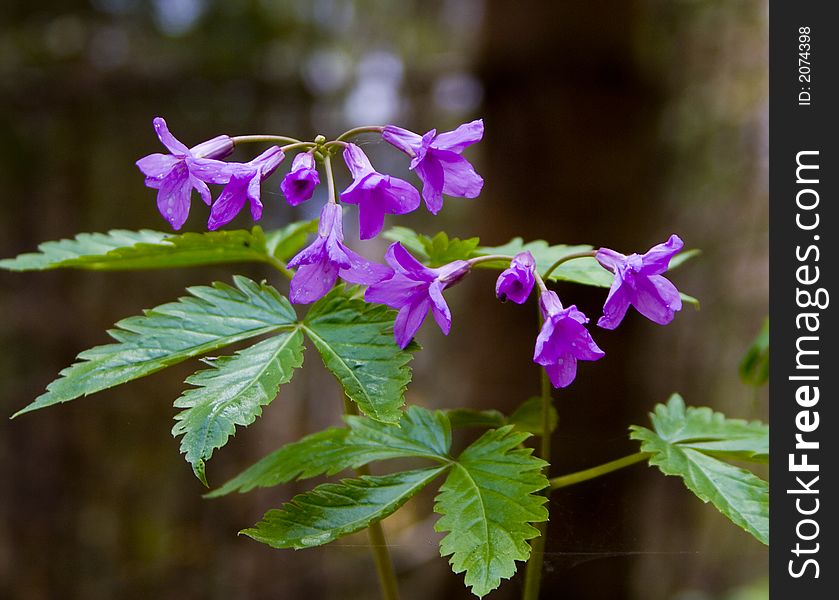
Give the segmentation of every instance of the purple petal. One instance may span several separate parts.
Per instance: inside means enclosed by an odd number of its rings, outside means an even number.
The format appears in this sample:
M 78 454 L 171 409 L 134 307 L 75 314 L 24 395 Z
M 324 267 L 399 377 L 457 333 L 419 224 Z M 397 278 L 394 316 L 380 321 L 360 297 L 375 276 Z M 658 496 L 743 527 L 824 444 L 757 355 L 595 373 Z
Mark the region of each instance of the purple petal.
M 482 118 L 468 123 L 464 124 L 452 131 L 439 134 L 433 142 L 432 147 L 442 150 L 448 150 L 459 154 L 467 147 L 481 140 L 484 133 L 484 128 Z
M 277 146 L 272 146 L 247 163 L 249 165 L 258 169 L 262 180 L 270 176 L 278 167 L 285 157 L 283 150 Z
M 401 308 L 398 313 L 394 323 L 394 336 L 396 341 L 400 348 L 404 349 L 411 341 L 421 326 L 428 312 L 430 302 L 426 296 L 421 300 Z
M 138 160 L 135 164 L 146 177 L 159 180 L 166 176 L 172 169 L 177 164 L 183 160 L 170 154 L 153 153 Z
M 441 164 L 431 156 L 426 160 L 424 160 L 417 165 L 416 172 L 423 184 L 422 196 L 425 202 L 427 208 L 431 213 L 436 215 L 441 209 L 443 205 L 443 200 L 444 172 Z
M 563 388 L 568 386 L 572 383 L 576 376 L 577 366 L 577 360 L 572 354 L 567 354 L 557 359 L 557 362 L 550 365 L 544 366 L 550 380 L 554 388 Z
M 383 304 L 396 309 L 414 303 L 428 296 L 428 283 L 410 279 L 399 273 L 394 273 L 392 277 L 369 286 L 365 293 L 365 301 Z
M 389 247 L 386 253 L 385 258 L 387 262 L 393 269 L 406 275 L 415 280 L 431 282 L 437 278 L 437 274 L 426 267 L 415 258 L 397 241 Z
M 669 280 L 659 275 L 653 275 L 648 277 L 640 276 L 635 279 L 635 292 L 632 303 L 639 312 L 653 322 L 663 325 L 670 323 L 673 319 L 675 311 L 681 310 L 682 304 L 678 290 Z
M 439 150 L 432 150 L 433 156 L 441 165 L 444 174 L 443 193 L 450 196 L 468 198 L 476 198 L 480 193 L 483 186 L 483 179 L 475 171 L 471 164 L 463 157 L 452 152 Z
M 165 120 L 160 117 L 156 117 L 153 121 L 153 125 L 159 139 L 163 144 L 171 153 L 182 157 L 188 155 L 190 153 L 188 148 L 171 134 Z
M 544 317 L 547 319 L 548 316 L 558 313 L 564 309 L 558 296 L 555 292 L 549 290 L 542 293 L 539 298 L 540 308 Z
M 208 222 L 208 230 L 215 230 L 228 223 L 237 216 L 244 206 L 247 199 L 247 187 L 250 179 L 237 176 L 233 176 L 218 198 L 212 206 L 210 216 Z
M 387 175 L 385 186 L 381 186 L 385 209 L 388 214 L 396 214 L 398 215 L 410 213 L 418 208 L 421 202 L 419 193 L 413 185 L 401 179 Z
M 234 148 L 233 139 L 226 135 L 221 135 L 209 140 L 201 143 L 190 149 L 190 153 L 193 157 L 197 158 L 220 159 L 225 157 L 232 153 Z
M 674 255 L 681 251 L 684 246 L 684 242 L 676 235 L 672 234 L 667 242 L 654 246 L 646 253 L 642 257 L 643 266 L 640 272 L 646 275 L 657 275 L 663 273 L 668 269 L 670 261 Z
M 353 180 L 349 186 L 340 194 L 341 201 L 345 203 L 359 205 L 367 201 L 372 190 L 381 179 L 382 176 L 373 170 L 365 175 Z
M 323 297 L 334 285 L 337 279 L 339 271 L 337 265 L 325 260 L 314 264 L 306 264 L 299 267 L 295 273 L 290 284 L 290 291 L 289 296 L 291 301 L 296 304 L 309 304 Z
M 188 217 L 190 206 L 190 198 L 192 189 L 188 172 L 185 166 L 181 164 L 172 169 L 169 175 L 162 180 L 157 197 L 157 205 L 159 211 L 175 230 L 179 230 L 183 225 Z
M 261 201 L 261 182 L 260 177 L 255 176 L 250 179 L 247 188 L 247 197 L 250 203 L 251 214 L 254 221 L 260 220 L 262 215 L 263 205 Z
M 324 236 L 318 236 L 311 244 L 302 250 L 287 263 L 288 268 L 296 268 L 302 265 L 312 264 L 327 260 L 327 256 L 325 247 L 327 238 Z
M 212 199 L 210 191 L 208 187 L 204 182 L 199 179 L 195 177 L 190 173 L 190 183 L 193 188 L 197 191 L 204 202 L 208 206 L 212 203 Z
M 362 150 L 356 144 L 348 144 L 343 153 L 343 157 L 348 168 L 353 178 L 357 179 L 369 173 L 374 171 L 374 170 L 368 158 Z
M 343 212 L 340 206 L 332 202 L 328 202 L 322 207 L 318 228 L 318 232 L 320 236 L 326 237 L 331 235 L 337 237 L 339 241 L 343 240 L 342 223 Z
M 340 277 L 349 283 L 365 285 L 370 285 L 378 283 L 393 276 L 393 271 L 387 266 L 369 261 L 345 246 L 344 251 L 349 259 L 350 263 L 350 267 L 345 269 L 341 269 L 339 273 Z
M 439 281 L 435 281 L 429 287 L 428 293 L 431 300 L 431 304 L 432 314 L 441 331 L 447 336 L 450 332 L 452 320 L 450 310 L 442 294 L 442 285 Z
M 625 255 L 610 249 L 604 248 L 599 248 L 595 254 L 595 258 L 603 267 L 612 272 L 615 273 L 619 270 L 620 266 L 626 262 L 627 258 Z
M 207 183 L 218 184 L 227 184 L 233 174 L 246 174 L 254 171 L 238 163 L 229 163 L 207 158 L 189 158 L 186 162 L 191 174 L 195 177 Z
M 619 326 L 623 319 L 630 304 L 629 291 L 618 273 L 616 274 L 603 308 L 603 314 L 598 321 L 597 325 L 602 328 L 609 330 L 613 330 Z
M 381 203 L 376 201 L 377 200 L 372 198 L 367 201 L 359 203 L 359 237 L 363 240 L 371 239 L 377 236 L 383 227 L 384 223 L 384 212 L 382 208 Z
M 391 125 L 386 125 L 382 132 L 382 138 L 389 143 L 409 156 L 414 157 L 420 146 L 422 137 L 420 135 L 405 129 Z
M 535 346 L 533 359 L 537 364 L 544 365 L 550 364 L 556 356 L 555 345 L 552 341 L 554 336 L 555 324 L 551 318 L 546 318 L 543 323 L 537 338 Z

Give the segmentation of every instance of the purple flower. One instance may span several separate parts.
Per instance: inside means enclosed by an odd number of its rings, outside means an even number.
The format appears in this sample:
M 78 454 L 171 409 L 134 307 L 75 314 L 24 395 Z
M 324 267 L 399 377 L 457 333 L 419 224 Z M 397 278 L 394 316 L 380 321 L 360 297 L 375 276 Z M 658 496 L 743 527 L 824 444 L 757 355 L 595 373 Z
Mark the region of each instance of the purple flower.
M 308 200 L 312 197 L 315 188 L 320 182 L 319 176 L 316 168 L 314 156 L 308 152 L 304 152 L 297 155 L 294 159 L 289 173 L 284 177 L 280 187 L 288 202 L 292 206 L 296 206 Z
M 348 144 L 344 151 L 343 156 L 354 181 L 341 194 L 341 200 L 346 203 L 359 205 L 359 230 L 361 239 L 369 239 L 374 237 L 382 230 L 385 214 L 406 214 L 416 209 L 420 203 L 419 193 L 412 185 L 403 180 L 376 172 L 367 157 L 359 147 L 353 144 Z
M 171 134 L 164 119 L 157 116 L 153 121 L 153 125 L 160 140 L 171 154 L 154 153 L 137 160 L 136 165 L 146 177 L 145 182 L 146 186 L 158 190 L 157 203 L 159 211 L 175 230 L 179 230 L 187 219 L 190 207 L 190 198 L 193 187 L 207 205 L 211 204 L 211 196 L 207 183 L 227 183 L 230 175 L 225 163 L 213 159 L 223 158 L 232 152 L 234 144 L 230 137 L 222 135 L 202 143 L 192 148 L 188 148 Z
M 604 314 L 598 321 L 598 326 L 607 329 L 615 329 L 622 321 L 630 304 L 651 321 L 662 325 L 670 323 L 674 317 L 674 313 L 682 308 L 681 296 L 675 286 L 667 279 L 660 275 L 668 269 L 671 258 L 683 248 L 683 242 L 675 233 L 664 243 L 656 245 L 643 255 L 634 254 L 626 256 L 612 250 L 600 248 L 594 256 L 602 266 L 614 273 L 614 280 L 603 309 Z
M 250 202 L 251 215 L 255 221 L 261 218 L 263 206 L 260 199 L 260 186 L 263 180 L 272 174 L 284 158 L 283 150 L 277 146 L 272 146 L 254 159 L 246 163 L 227 163 L 227 169 L 230 174 L 227 184 L 218 198 L 213 205 L 208 222 L 208 229 L 215 230 L 231 221 L 243 208 L 246 201 Z
M 444 194 L 457 197 L 474 198 L 480 194 L 483 186 L 483 179 L 477 174 L 472 165 L 460 155 L 466 147 L 481 140 L 484 132 L 483 121 L 479 119 L 460 126 L 455 130 L 437 135 L 436 130 L 431 130 L 422 136 L 391 124 L 383 128 L 382 138 L 412 158 L 410 168 L 416 172 L 423 183 L 423 196 L 428 210 L 434 214 L 438 213 L 442 207 Z
M 564 309 L 555 291 L 544 291 L 540 297 L 540 307 L 545 321 L 537 338 L 533 361 L 544 367 L 554 388 L 567 387 L 576 378 L 577 360 L 586 360 L 593 361 L 602 358 L 605 354 L 596 344 L 584 326 L 590 320 L 574 305 Z
M 288 262 L 288 268 L 297 268 L 290 285 L 290 298 L 292 302 L 300 304 L 312 303 L 325 295 L 334 285 L 339 276 L 347 282 L 366 285 L 376 283 L 391 275 L 391 271 L 388 267 L 368 261 L 343 245 L 342 218 L 341 206 L 330 202 L 323 207 L 320 219 L 317 239 Z
M 385 304 L 399 311 L 394 324 L 394 335 L 397 343 L 402 349 L 407 346 L 422 324 L 430 308 L 436 322 L 444 334 L 448 335 L 451 327 L 451 313 L 441 291 L 456 283 L 470 271 L 470 263 L 461 259 L 435 269 L 425 267 L 411 255 L 398 242 L 391 245 L 386 254 L 386 261 L 394 270 L 391 277 L 368 287 L 365 296 L 365 301 Z
M 535 260 L 530 252 L 526 251 L 516 255 L 511 262 L 510 267 L 501 273 L 497 280 L 496 287 L 496 295 L 502 302 L 510 300 L 518 304 L 523 304 L 529 296 L 535 283 Z

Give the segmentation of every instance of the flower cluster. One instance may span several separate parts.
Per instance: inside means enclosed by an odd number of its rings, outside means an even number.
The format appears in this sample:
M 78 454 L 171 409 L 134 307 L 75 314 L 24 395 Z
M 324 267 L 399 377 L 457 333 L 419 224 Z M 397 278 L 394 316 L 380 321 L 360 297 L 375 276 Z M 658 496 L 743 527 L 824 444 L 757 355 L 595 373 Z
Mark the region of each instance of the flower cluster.
M 342 203 L 358 208 L 359 238 L 365 240 L 374 238 L 382 231 L 386 215 L 403 215 L 417 210 L 422 202 L 433 215 L 443 209 L 443 195 L 476 199 L 483 187 L 483 181 L 462 152 L 483 138 L 483 120 L 476 120 L 439 135 L 434 129 L 421 135 L 394 125 L 358 128 L 329 141 L 319 135 L 312 143 L 278 136 L 219 136 L 190 148 L 175 138 L 162 118 L 154 118 L 154 129 L 169 154 L 154 153 L 136 161 L 148 187 L 156 189 L 158 210 L 176 231 L 187 221 L 193 189 L 210 208 L 208 229 L 214 230 L 228 224 L 248 203 L 253 220 L 261 219 L 263 208 L 260 192 L 263 182 L 276 170 L 289 152 L 297 152 L 279 188 L 292 207 L 310 201 L 321 182 L 319 167 L 326 172 L 328 199 L 321 210 L 317 238 L 288 262 L 287 269 L 294 270 L 289 295 L 292 302 L 305 305 L 319 300 L 334 286 L 338 278 L 350 283 L 367 286 L 364 300 L 397 309 L 393 336 L 401 349 L 408 346 L 430 312 L 444 335 L 451 330 L 452 316 L 442 292 L 463 279 L 479 261 L 510 261 L 495 283 L 497 298 L 523 305 L 537 287 L 542 326 L 535 345 L 533 361 L 544 368 L 554 387 L 567 387 L 576 377 L 577 361 L 595 361 L 605 356 L 586 329 L 589 319 L 573 305 L 565 308 L 555 292 L 548 290 L 535 258 L 527 251 L 513 257 L 489 256 L 457 260 L 437 268 L 428 268 L 397 242 L 388 247 L 384 265 L 369 261 L 344 245 Z M 644 254 L 625 255 L 606 248 L 571 258 L 592 257 L 615 276 L 597 326 L 614 330 L 622 321 L 630 305 L 653 322 L 666 325 L 682 307 L 679 291 L 662 274 L 668 269 L 671 258 L 683 248 L 682 240 L 675 235 Z M 374 133 L 410 158 L 410 168 L 422 183 L 421 193 L 410 182 L 376 170 L 360 146 L 346 140 L 359 133 Z M 286 145 L 273 145 L 250 161 L 242 163 L 223 161 L 232 153 L 237 142 L 275 141 Z M 340 194 L 334 186 L 331 157 L 339 149 L 352 181 Z M 214 202 L 208 184 L 224 186 Z M 544 271 L 545 277 L 558 266 L 558 262 Z

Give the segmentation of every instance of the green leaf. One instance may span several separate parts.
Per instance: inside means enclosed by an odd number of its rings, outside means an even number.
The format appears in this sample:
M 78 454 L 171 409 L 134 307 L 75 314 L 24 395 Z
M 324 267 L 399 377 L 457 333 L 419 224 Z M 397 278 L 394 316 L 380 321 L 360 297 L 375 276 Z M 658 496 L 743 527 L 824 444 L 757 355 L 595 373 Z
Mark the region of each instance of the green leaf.
M 508 424 L 508 418 L 497 410 L 456 409 L 445 410 L 453 429 L 474 427 L 489 428 L 497 428 Z
M 686 408 L 680 395 L 673 395 L 666 405 L 659 404 L 651 416 L 654 430 L 632 425 L 630 438 L 641 441 L 641 451 L 653 453 L 648 462 L 660 469 L 664 474 L 680 476 L 688 489 L 705 502 L 711 502 L 721 513 L 765 544 L 769 544 L 769 484 L 747 470 L 729 464 L 716 457 L 721 457 L 750 460 L 768 459 L 768 427 L 761 424 L 726 418 L 708 408 Z
M 465 583 L 477 597 L 482 597 L 499 586 L 502 579 L 508 579 L 516 572 L 516 561 L 527 561 L 531 548 L 527 541 L 540 534 L 530 523 L 547 521 L 548 513 L 544 506 L 547 497 L 535 494 L 549 485 L 542 471 L 547 463 L 531 455 L 532 449 L 517 448 L 530 434 L 514 431 L 511 425 L 502 428 L 488 431 L 461 454 L 441 488 L 433 510 L 442 515 L 434 527 L 439 532 L 449 532 L 441 542 L 441 556 L 451 556 L 450 563 L 455 573 L 465 572 Z
M 320 353 L 326 366 L 341 383 L 347 396 L 358 405 L 363 413 L 376 420 L 397 423 L 401 415 L 400 409 L 404 402 L 404 391 L 412 376 L 408 363 L 412 357 L 411 352 L 401 350 L 392 338 L 395 313 L 384 306 L 369 304 L 358 298 L 351 298 L 343 287 L 339 287 L 314 304 L 306 315 L 304 329 Z
M 481 247 L 476 250 L 476 255 L 504 254 L 512 256 L 520 252 L 528 251 L 533 255 L 540 273 L 544 273 L 557 261 L 569 255 L 590 251 L 594 249 L 591 245 L 549 245 L 545 240 L 538 240 L 526 243 L 519 236 L 501 246 L 489 247 Z M 566 281 L 598 287 L 609 288 L 614 278 L 613 274 L 604 268 L 592 257 L 572 259 L 562 264 L 551 273 L 549 280 Z M 509 265 L 509 261 L 490 261 L 476 265 L 479 268 L 506 269 Z M 684 258 L 674 257 L 671 269 L 696 255 L 697 251 L 689 250 L 682 253 Z M 680 295 L 684 301 L 696 305 L 700 303 L 694 298 L 684 293 Z
M 447 468 L 441 466 L 380 476 L 364 476 L 358 479 L 346 479 L 337 484 L 331 483 L 321 485 L 310 491 L 297 496 L 278 510 L 267 511 L 261 523 L 240 533 L 276 548 L 306 548 L 325 544 L 345 535 L 359 531 L 391 514 L 395 511 Z
M 761 330 L 750 346 L 740 365 L 739 370 L 740 376 L 743 382 L 756 387 L 760 387 L 766 384 L 769 380 L 769 318 L 767 317 L 763 324 Z
M 280 229 L 271 231 L 265 234 L 265 244 L 267 253 L 278 259 L 285 261 L 294 256 L 307 242 L 309 235 L 317 232 L 319 218 L 311 220 L 294 222 Z
M 479 238 L 475 237 L 462 240 L 458 238 L 449 239 L 448 235 L 444 232 L 439 232 L 432 237 L 420 234 L 406 227 L 397 226 L 392 228 L 383 234 L 386 239 L 399 242 L 417 258 L 431 267 L 438 267 L 456 260 L 465 260 L 474 257 L 479 244 Z
M 350 429 L 331 428 L 306 437 L 299 441 L 286 445 L 265 457 L 217 490 L 210 493 L 206 497 L 219 497 L 234 491 L 243 493 L 258 487 L 270 487 L 296 479 L 303 479 L 325 474 L 332 475 L 348 468 L 357 468 L 375 461 L 397 458 L 418 457 L 447 462 L 451 443 L 451 428 L 445 414 L 439 411 L 431 411 L 412 405 L 404 413 L 398 426 L 356 416 L 346 417 Z
M 543 435 L 542 428 L 542 399 L 539 397 L 531 397 L 517 408 L 510 417 L 509 422 L 514 425 L 516 429 L 539 435 Z M 558 422 L 558 414 L 552 403 L 549 407 L 549 434 L 554 431 Z
M 38 253 L 23 254 L 13 259 L 0 260 L 0 268 L 16 271 L 44 270 L 60 268 L 71 268 L 93 270 L 135 270 L 219 264 L 237 262 L 265 262 L 268 258 L 265 237 L 260 227 L 255 227 L 250 231 L 241 230 L 198 233 L 188 233 L 177 235 L 147 230 L 136 231 L 113 230 L 107 233 L 82 233 L 71 239 L 42 243 Z
M 187 409 L 175 416 L 177 422 L 172 431 L 173 436 L 184 435 L 180 448 L 198 478 L 206 485 L 205 462 L 211 457 L 214 450 L 226 444 L 229 436 L 235 434 L 236 425 L 249 426 L 262 412 L 262 406 L 269 404 L 277 395 L 280 385 L 291 380 L 294 370 L 303 364 L 303 334 L 298 330 L 281 333 L 230 356 L 207 361 L 213 368 L 197 372 L 185 382 L 198 387 L 186 391 L 175 403 L 175 407 Z
M 14 416 L 51 405 L 72 400 L 148 375 L 185 360 L 243 340 L 296 326 L 296 315 L 290 303 L 272 287 L 264 283 L 259 284 L 238 275 L 234 280 L 236 287 L 216 282 L 211 288 L 205 286 L 188 288 L 189 296 L 144 312 L 143 316 L 135 316 L 120 321 L 108 334 L 118 342 L 86 350 L 77 356 L 80 361 L 61 371 L 61 377 L 50 384 L 46 392 Z

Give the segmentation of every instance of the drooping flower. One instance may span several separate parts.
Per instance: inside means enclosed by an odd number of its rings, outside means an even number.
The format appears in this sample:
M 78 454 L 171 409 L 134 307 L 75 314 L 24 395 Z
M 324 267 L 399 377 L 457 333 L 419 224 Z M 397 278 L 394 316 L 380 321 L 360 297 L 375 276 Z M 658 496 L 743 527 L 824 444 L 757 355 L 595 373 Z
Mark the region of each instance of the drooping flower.
M 633 254 L 627 256 L 612 250 L 600 248 L 594 257 L 604 267 L 614 273 L 614 279 L 603 310 L 603 315 L 598 321 L 598 326 L 607 329 L 615 329 L 622 321 L 631 303 L 641 314 L 657 324 L 665 325 L 673 320 L 675 312 L 681 310 L 682 302 L 679 292 L 671 282 L 661 275 L 668 269 L 670 261 L 683 247 L 683 242 L 675 233 L 664 243 L 656 245 L 643 255 Z
M 544 367 L 554 388 L 567 387 L 576 378 L 577 360 L 595 361 L 606 355 L 596 344 L 585 327 L 590 320 L 573 305 L 565 309 L 554 291 L 544 291 L 540 297 L 540 306 L 544 321 L 536 342 L 533 361 Z
M 340 195 L 342 202 L 358 205 L 359 211 L 359 231 L 361 240 L 375 237 L 382 230 L 385 214 L 406 214 L 416 209 L 420 203 L 419 193 L 412 185 L 401 179 L 375 171 L 366 155 L 359 147 L 353 144 L 348 144 L 342 155 L 354 180 Z
M 227 183 L 230 177 L 229 164 L 216 160 L 231 154 L 234 144 L 230 137 L 222 135 L 202 143 L 190 149 L 172 135 L 164 119 L 159 116 L 152 121 L 158 137 L 171 154 L 154 153 L 139 159 L 135 164 L 146 177 L 145 182 L 147 187 L 158 190 L 157 200 L 158 210 L 175 230 L 179 230 L 185 222 L 189 214 L 191 193 L 194 188 L 208 206 L 211 202 L 211 195 L 207 183 Z
M 230 174 L 227 184 L 212 207 L 208 223 L 208 229 L 215 230 L 231 221 L 243 208 L 246 201 L 250 202 L 251 213 L 254 220 L 260 220 L 263 207 L 260 197 L 260 184 L 275 171 L 284 158 L 283 150 L 277 146 L 272 146 L 252 160 L 246 163 L 227 163 Z
M 365 301 L 383 304 L 399 310 L 394 326 L 394 336 L 397 343 L 401 348 L 407 347 L 427 316 L 429 310 L 443 333 L 448 336 L 451 326 L 451 312 L 442 294 L 443 290 L 461 280 L 469 271 L 471 266 L 468 261 L 458 260 L 438 268 L 429 268 L 420 263 L 398 242 L 391 245 L 386 254 L 386 261 L 393 270 L 392 276 L 368 287 L 365 296 Z
M 496 288 L 496 295 L 502 301 L 510 300 L 518 304 L 523 304 L 529 296 L 535 284 L 535 260 L 530 252 L 526 251 L 518 254 L 512 260 L 509 268 L 503 271 L 497 279 Z
M 316 168 L 314 156 L 309 152 L 303 152 L 298 154 L 294 159 L 289 173 L 283 179 L 280 187 L 288 202 L 292 206 L 296 206 L 308 200 L 312 197 L 315 188 L 320 182 L 319 176 Z
M 415 171 L 424 184 L 422 194 L 429 212 L 437 214 L 442 207 L 444 194 L 457 197 L 474 198 L 480 194 L 483 186 L 483 178 L 475 172 L 472 165 L 461 155 L 465 148 L 481 140 L 484 132 L 483 121 L 479 119 L 459 126 L 457 129 L 437 135 L 436 130 L 431 130 L 422 136 L 408 130 L 392 125 L 385 126 L 382 133 L 383 139 L 411 157 L 411 169 Z
M 343 243 L 342 218 L 341 207 L 329 201 L 322 209 L 316 240 L 289 261 L 288 268 L 297 268 L 290 285 L 290 298 L 292 302 L 300 304 L 312 303 L 325 295 L 335 284 L 338 277 L 350 283 L 369 285 L 380 281 L 390 276 L 393 272 L 388 267 L 368 261 L 348 248 Z

